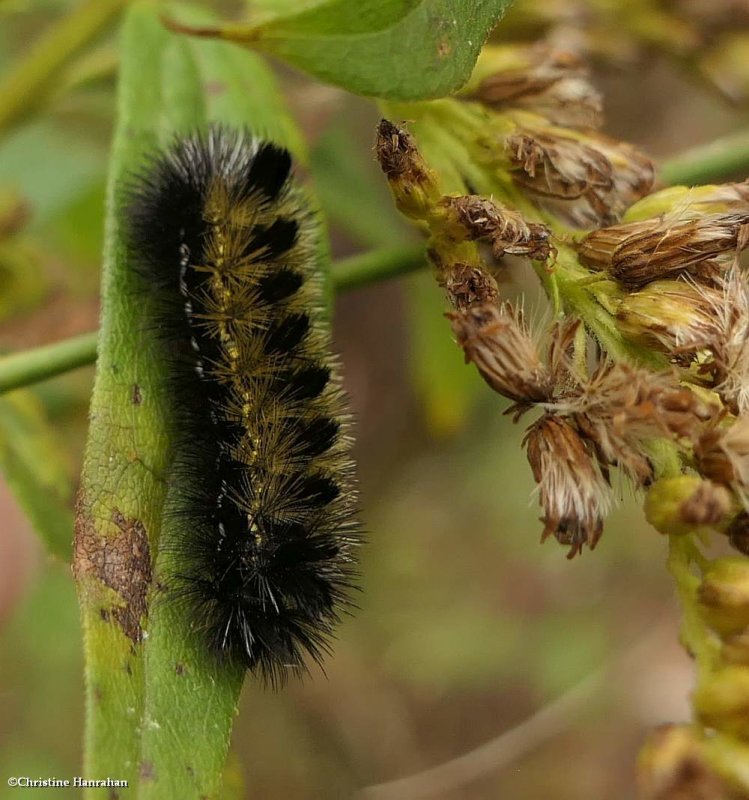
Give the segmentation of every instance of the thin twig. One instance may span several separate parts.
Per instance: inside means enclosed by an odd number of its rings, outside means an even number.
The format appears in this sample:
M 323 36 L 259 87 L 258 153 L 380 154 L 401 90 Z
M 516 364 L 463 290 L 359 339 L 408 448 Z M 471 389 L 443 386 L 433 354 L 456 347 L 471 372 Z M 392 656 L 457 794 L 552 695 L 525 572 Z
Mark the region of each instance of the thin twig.
M 601 686 L 611 671 L 641 664 L 652 649 L 664 641 L 665 630 L 673 627 L 672 615 L 664 612 L 659 623 L 627 649 L 547 705 L 518 725 L 464 754 L 427 770 L 401 779 L 364 788 L 357 795 L 358 800 L 419 800 L 445 794 L 481 778 L 485 774 L 503 769 L 567 728 Z
M 16 353 L 0 358 L 0 394 L 54 377 L 79 367 L 95 363 L 98 332 L 90 332 L 73 338 Z M 340 260 L 334 264 L 332 273 L 334 288 L 338 293 L 412 272 L 426 264 L 423 247 L 415 246 L 410 248 L 389 248 L 371 251 Z
M 71 370 L 94 362 L 96 357 L 97 332 L 90 332 L 61 341 L 16 353 L 0 358 L 0 394 L 53 377 Z
M 742 131 L 690 149 L 675 156 L 663 163 L 660 172 L 661 179 L 668 184 L 684 184 L 691 185 L 724 179 L 739 174 L 745 176 L 749 171 L 749 132 Z

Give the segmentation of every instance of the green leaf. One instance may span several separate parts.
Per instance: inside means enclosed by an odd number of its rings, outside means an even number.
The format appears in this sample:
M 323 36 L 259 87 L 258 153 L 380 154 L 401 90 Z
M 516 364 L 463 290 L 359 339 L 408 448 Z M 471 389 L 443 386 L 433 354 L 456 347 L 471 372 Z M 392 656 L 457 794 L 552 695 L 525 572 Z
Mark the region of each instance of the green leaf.
M 468 79 L 482 45 L 511 0 L 328 0 L 322 3 L 256 23 L 199 28 L 173 23 L 176 30 L 235 41 L 279 57 L 319 79 L 359 94 L 399 100 L 410 100 L 442 97 L 458 89 Z
M 70 465 L 64 444 L 59 441 L 44 412 L 43 406 L 30 391 L 17 391 L 0 398 L 0 467 L 8 484 L 50 552 L 68 561 L 70 557 L 73 528 L 72 502 L 73 492 Z

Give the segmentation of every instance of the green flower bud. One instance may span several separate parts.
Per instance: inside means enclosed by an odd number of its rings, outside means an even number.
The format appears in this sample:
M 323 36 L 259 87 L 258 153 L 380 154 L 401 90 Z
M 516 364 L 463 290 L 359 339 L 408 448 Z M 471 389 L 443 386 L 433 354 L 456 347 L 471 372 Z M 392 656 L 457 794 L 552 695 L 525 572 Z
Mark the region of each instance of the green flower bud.
M 698 590 L 698 601 L 704 617 L 709 625 L 722 636 L 729 636 L 743 631 L 749 624 L 749 561 L 741 557 L 727 557 L 714 560 L 706 570 Z
M 749 738 L 749 682 L 749 670 L 742 666 L 729 665 L 712 672 L 705 676 L 693 695 L 694 706 L 699 719 L 707 726 L 743 739 Z
M 696 476 L 683 475 L 678 477 L 658 480 L 650 488 L 645 500 L 645 512 L 647 520 L 661 533 L 667 534 L 684 535 L 704 527 L 714 527 L 727 522 L 732 508 L 731 495 L 725 488 Z

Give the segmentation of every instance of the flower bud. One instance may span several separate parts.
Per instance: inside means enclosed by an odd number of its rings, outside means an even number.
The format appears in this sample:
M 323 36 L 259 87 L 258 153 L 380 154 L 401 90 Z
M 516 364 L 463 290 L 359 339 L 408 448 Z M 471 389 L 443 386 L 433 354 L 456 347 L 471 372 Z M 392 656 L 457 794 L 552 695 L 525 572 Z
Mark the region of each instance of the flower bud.
M 702 742 L 693 727 L 686 725 L 663 724 L 650 733 L 639 754 L 637 768 L 638 797 L 642 800 L 686 800 L 690 798 L 705 800 L 725 800 L 721 781 L 710 769 L 704 757 Z
M 584 128 L 595 128 L 600 126 L 602 115 L 602 102 L 600 94 L 589 82 L 584 62 L 573 53 L 553 50 L 548 47 L 496 47 L 488 46 L 483 49 L 470 82 L 463 94 L 469 99 L 477 100 L 486 106 L 500 111 L 516 108 L 532 111 L 559 125 Z
M 721 657 L 723 661 L 729 664 L 741 664 L 749 666 L 749 628 L 738 633 L 727 636 L 723 639 L 723 645 L 721 649 Z
M 653 484 L 648 491 L 645 501 L 645 512 L 648 522 L 662 534 L 686 535 L 702 527 L 712 527 L 726 523 L 732 510 L 731 494 L 723 487 L 695 476 L 682 475 L 677 477 L 660 479 Z
M 749 670 L 739 665 L 727 665 L 703 676 L 693 696 L 693 700 L 695 711 L 702 723 L 709 727 L 745 740 L 749 737 L 749 716 L 746 711 L 749 706 Z
M 698 601 L 704 617 L 709 625 L 722 636 L 729 636 L 743 631 L 749 624 L 749 561 L 741 557 L 723 557 L 711 562 L 705 572 L 698 590 Z
M 708 294 L 716 304 L 720 299 L 720 293 L 705 287 L 699 287 L 682 280 L 663 280 L 652 282 L 639 291 L 625 295 L 617 311 L 617 322 L 625 336 L 638 343 L 677 356 L 691 351 L 718 335 L 719 331 L 712 304 Z
M 597 270 L 605 270 L 629 290 L 637 289 L 655 280 L 689 274 L 698 279 L 711 279 L 725 268 L 717 259 L 722 256 L 732 256 L 738 248 L 747 247 L 745 226 L 749 223 L 749 212 L 733 214 L 713 214 L 696 219 L 678 222 L 656 219 L 604 228 L 588 234 L 578 245 L 578 256 L 583 264 Z
M 627 223 L 641 221 L 656 217 L 665 217 L 672 215 L 674 219 L 693 219 L 709 214 L 743 213 L 749 210 L 749 180 L 741 183 L 733 183 L 697 186 L 693 187 L 681 186 L 668 187 L 652 193 L 643 198 L 631 206 L 624 215 L 622 221 Z
M 414 219 L 422 220 L 427 218 L 440 199 L 441 193 L 436 175 L 427 165 L 417 149 L 414 139 L 404 128 L 400 128 L 384 118 L 378 125 L 375 149 L 380 165 L 388 180 L 397 205 L 403 214 Z

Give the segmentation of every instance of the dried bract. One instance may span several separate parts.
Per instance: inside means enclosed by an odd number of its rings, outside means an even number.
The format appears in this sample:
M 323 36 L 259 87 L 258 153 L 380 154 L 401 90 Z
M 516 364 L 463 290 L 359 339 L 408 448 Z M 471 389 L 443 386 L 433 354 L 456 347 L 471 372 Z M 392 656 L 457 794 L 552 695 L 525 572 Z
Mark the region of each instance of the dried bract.
M 570 547 L 568 558 L 580 553 L 584 545 L 594 548 L 601 536 L 604 519 L 611 505 L 611 490 L 597 462 L 579 435 L 567 421 L 554 415 L 546 415 L 529 428 L 524 441 L 530 466 L 539 488 L 540 502 L 544 512 L 542 541 L 552 534 L 561 543 Z
M 745 505 L 749 505 L 749 416 L 740 416 L 731 424 L 714 425 L 702 434 L 695 447 L 695 457 L 700 473 L 719 483 L 732 487 L 742 499 Z

